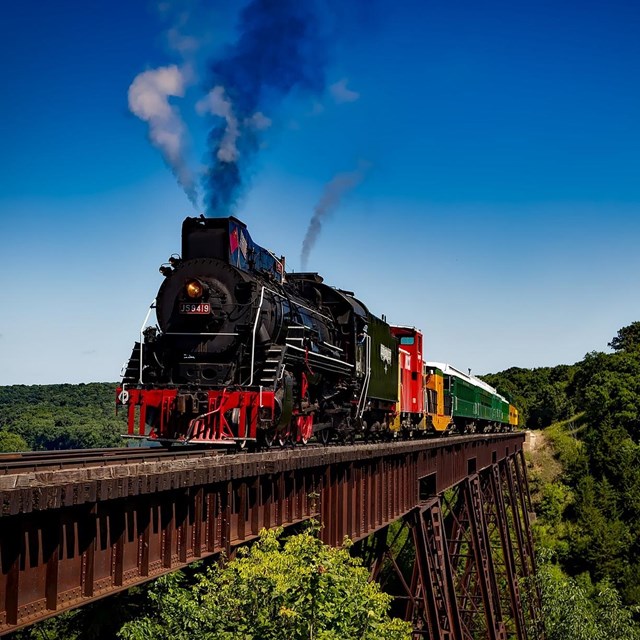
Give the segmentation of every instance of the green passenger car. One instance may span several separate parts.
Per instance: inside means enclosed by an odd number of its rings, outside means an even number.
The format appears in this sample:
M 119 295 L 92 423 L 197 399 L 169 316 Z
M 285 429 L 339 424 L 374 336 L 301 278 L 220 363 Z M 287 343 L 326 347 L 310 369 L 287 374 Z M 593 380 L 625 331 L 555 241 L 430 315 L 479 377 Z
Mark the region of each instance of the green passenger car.
M 463 430 L 472 429 L 484 430 L 488 428 L 500 428 L 509 426 L 509 402 L 492 387 L 476 377 L 464 373 L 448 364 L 431 362 L 424 364 L 431 368 L 436 368 L 443 371 L 444 383 L 445 409 L 449 411 L 454 423 Z

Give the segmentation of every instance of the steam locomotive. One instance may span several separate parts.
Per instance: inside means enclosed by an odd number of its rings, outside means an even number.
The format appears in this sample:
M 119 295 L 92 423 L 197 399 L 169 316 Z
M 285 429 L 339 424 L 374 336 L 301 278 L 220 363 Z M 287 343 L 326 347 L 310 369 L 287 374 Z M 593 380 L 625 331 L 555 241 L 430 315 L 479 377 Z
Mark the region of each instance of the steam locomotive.
M 517 409 L 489 385 L 446 364 L 423 362 L 423 334 L 414 327 L 392 325 L 370 313 L 352 292 L 327 285 L 317 273 L 285 273 L 285 260 L 253 242 L 245 224 L 235 218 L 200 218 L 185 218 L 182 227 L 182 251 L 160 267 L 164 280 L 146 318 L 117 390 L 117 405 L 128 409 L 128 436 L 159 441 L 164 444 L 227 445 L 252 448 L 307 442 L 313 437 L 326 444 L 333 439 L 352 441 L 357 435 L 368 438 L 433 433 L 508 430 L 517 424 Z M 154 308 L 158 324 L 146 326 Z

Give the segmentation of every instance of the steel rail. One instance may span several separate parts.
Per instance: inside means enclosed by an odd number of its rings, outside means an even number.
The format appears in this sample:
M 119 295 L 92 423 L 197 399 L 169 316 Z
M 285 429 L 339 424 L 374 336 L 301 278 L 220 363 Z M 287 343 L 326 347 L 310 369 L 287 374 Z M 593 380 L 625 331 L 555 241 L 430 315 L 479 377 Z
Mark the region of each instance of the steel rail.
M 138 462 L 159 462 L 190 458 L 194 459 L 219 457 L 227 460 L 230 455 L 251 456 L 251 451 L 224 450 L 219 448 L 202 449 L 187 445 L 183 448 L 165 449 L 161 447 L 151 446 L 134 448 L 128 447 L 21 452 L 0 454 L 0 475 L 10 475 L 40 471 L 83 468 L 119 464 L 130 464 Z M 500 434 L 468 434 L 466 435 L 448 435 L 444 437 L 420 437 L 406 441 L 440 442 L 444 443 L 465 442 L 472 440 L 480 440 Z M 290 451 L 323 448 L 327 446 L 320 443 L 312 443 L 301 446 L 272 447 L 269 451 L 285 453 Z M 387 448 L 391 442 L 403 442 L 396 438 L 392 440 L 369 441 L 359 440 L 354 446 L 365 446 L 376 445 L 382 448 Z M 335 441 L 328 446 L 340 446 L 344 443 Z
M 220 450 L 206 449 L 195 450 L 187 448 L 168 451 L 159 447 L 151 447 L 129 448 L 125 448 L 46 451 L 0 454 L 0 475 L 24 473 L 35 471 L 68 469 L 92 466 L 106 466 L 120 463 L 124 464 L 142 461 L 168 461 L 186 457 L 196 458 L 222 456 L 224 452 Z

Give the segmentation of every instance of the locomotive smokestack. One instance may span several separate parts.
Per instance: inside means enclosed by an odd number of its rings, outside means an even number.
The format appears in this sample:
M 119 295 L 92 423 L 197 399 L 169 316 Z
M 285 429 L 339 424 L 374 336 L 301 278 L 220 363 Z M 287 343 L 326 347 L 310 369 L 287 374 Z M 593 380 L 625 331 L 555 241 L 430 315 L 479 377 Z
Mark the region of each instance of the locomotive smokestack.
M 262 132 L 272 123 L 269 118 L 283 98 L 295 89 L 298 94 L 320 95 L 325 89 L 325 52 L 324 39 L 314 0 L 251 0 L 241 14 L 239 24 L 240 37 L 211 66 L 211 88 L 207 97 L 200 103 L 199 111 L 214 116 L 214 125 L 209 136 L 211 162 L 205 178 L 208 194 L 206 206 L 209 214 L 229 213 L 246 184 L 250 165 L 260 147 Z
M 301 252 L 301 269 L 306 270 L 310 253 L 319 237 L 324 219 L 338 206 L 343 196 L 362 182 L 371 165 L 365 162 L 361 162 L 359 167 L 355 171 L 340 173 L 334 176 L 326 185 L 320 200 L 316 206 L 304 239 Z

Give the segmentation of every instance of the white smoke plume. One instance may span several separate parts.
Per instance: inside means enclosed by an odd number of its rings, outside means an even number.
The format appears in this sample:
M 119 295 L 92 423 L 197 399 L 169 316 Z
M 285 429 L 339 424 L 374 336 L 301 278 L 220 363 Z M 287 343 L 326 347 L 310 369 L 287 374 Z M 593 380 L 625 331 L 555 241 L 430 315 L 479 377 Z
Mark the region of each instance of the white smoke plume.
M 306 270 L 310 254 L 321 232 L 324 219 L 336 209 L 344 195 L 360 184 L 364 179 L 371 166 L 368 162 L 361 162 L 356 170 L 337 174 L 326 184 L 321 197 L 315 208 L 303 241 L 301 253 L 301 269 Z
M 202 99 L 196 104 L 196 108 L 199 114 L 203 115 L 207 113 L 226 119 L 226 127 L 223 135 L 218 147 L 217 154 L 218 160 L 228 163 L 237 162 L 238 156 L 237 141 L 240 135 L 240 130 L 238 121 L 233 111 L 233 106 L 230 100 L 226 95 L 225 90 L 223 86 L 216 86 Z
M 149 125 L 149 138 L 153 145 L 159 149 L 165 161 L 195 208 L 198 203 L 198 196 L 195 178 L 186 161 L 187 134 L 186 129 L 177 109 L 169 103 L 169 97 L 183 97 L 187 80 L 186 72 L 174 65 L 141 72 L 132 82 L 128 91 L 128 102 L 130 111 Z

